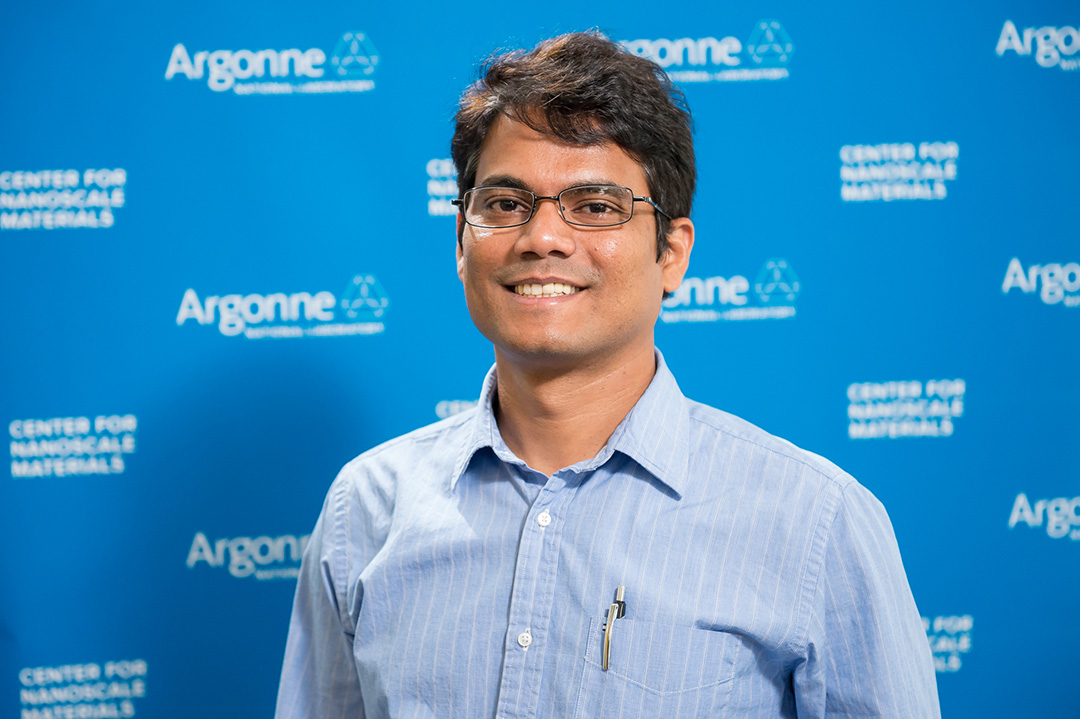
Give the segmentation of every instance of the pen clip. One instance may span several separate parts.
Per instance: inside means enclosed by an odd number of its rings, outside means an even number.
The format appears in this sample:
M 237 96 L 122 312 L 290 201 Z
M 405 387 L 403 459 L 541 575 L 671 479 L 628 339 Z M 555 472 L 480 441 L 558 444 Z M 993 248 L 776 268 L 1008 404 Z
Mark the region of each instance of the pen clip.
M 615 594 L 615 599 L 609 607 L 604 625 L 604 641 L 602 657 L 602 670 L 607 671 L 609 667 L 609 663 L 611 639 L 613 629 L 616 619 L 621 618 L 625 616 L 626 605 L 624 600 L 625 592 L 625 586 L 619 585 Z

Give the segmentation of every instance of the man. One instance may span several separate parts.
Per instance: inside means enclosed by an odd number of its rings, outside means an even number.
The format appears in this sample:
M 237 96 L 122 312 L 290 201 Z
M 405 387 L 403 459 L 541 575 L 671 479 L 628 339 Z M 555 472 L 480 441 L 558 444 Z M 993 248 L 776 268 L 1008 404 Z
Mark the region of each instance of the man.
M 661 69 L 595 34 L 572 34 L 496 59 L 462 100 L 452 147 L 459 173 L 458 270 L 473 321 L 494 346 L 496 365 L 486 378 L 478 408 L 388 442 L 349 462 L 333 485 L 303 559 L 276 712 L 280 719 L 306 717 L 579 717 L 937 717 L 939 712 L 930 653 L 886 513 L 870 493 L 833 465 L 730 415 L 685 399 L 652 342 L 662 296 L 679 287 L 695 238 L 689 215 L 695 175 L 689 113 Z

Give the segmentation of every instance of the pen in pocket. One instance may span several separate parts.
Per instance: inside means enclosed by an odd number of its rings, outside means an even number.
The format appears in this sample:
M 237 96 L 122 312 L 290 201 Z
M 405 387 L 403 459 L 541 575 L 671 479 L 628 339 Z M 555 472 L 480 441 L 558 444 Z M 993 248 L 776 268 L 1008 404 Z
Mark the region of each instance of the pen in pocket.
M 626 604 L 624 600 L 625 592 L 625 585 L 619 585 L 615 593 L 615 599 L 610 606 L 608 610 L 604 625 L 604 639 L 602 663 L 602 670 L 607 671 L 609 667 L 609 661 L 612 635 L 614 625 L 616 620 L 625 616 Z

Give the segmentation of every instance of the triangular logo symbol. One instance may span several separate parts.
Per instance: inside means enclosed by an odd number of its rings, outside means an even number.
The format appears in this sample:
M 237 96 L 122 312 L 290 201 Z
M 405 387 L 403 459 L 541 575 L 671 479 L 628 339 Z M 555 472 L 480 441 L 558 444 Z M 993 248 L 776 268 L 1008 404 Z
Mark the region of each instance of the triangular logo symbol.
M 340 304 L 349 320 L 375 320 L 381 318 L 391 302 L 376 277 L 372 275 L 356 275 L 347 286 L 343 294 Z
M 793 303 L 801 291 L 800 280 L 784 258 L 767 260 L 755 279 L 754 290 L 763 304 L 778 304 Z
M 337 43 L 331 56 L 330 61 L 335 73 L 338 77 L 368 77 L 373 75 L 379 63 L 378 51 L 364 32 L 345 32 Z
M 781 24 L 774 20 L 760 20 L 751 35 L 747 43 L 747 49 L 751 62 L 761 66 L 773 66 L 786 65 L 794 51 L 794 47 L 788 34 Z

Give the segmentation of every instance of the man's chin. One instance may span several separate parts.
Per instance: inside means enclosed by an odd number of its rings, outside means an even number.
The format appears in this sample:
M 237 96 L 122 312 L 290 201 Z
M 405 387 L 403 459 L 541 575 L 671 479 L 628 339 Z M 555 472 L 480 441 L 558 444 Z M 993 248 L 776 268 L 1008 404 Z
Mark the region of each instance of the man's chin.
M 518 342 L 502 341 L 494 341 L 496 356 L 517 365 L 524 366 L 554 368 L 564 366 L 571 368 L 588 361 L 591 353 L 571 338 L 561 337 L 559 338 L 547 338 L 543 341 Z
M 499 363 L 531 371 L 558 373 L 604 368 L 614 369 L 623 365 L 634 354 L 632 346 L 615 347 L 611 346 L 599 346 L 582 342 L 580 337 L 566 337 L 541 343 L 537 342 L 528 343 L 494 342 L 496 358 Z M 651 343 L 645 348 L 651 357 L 653 347 Z

